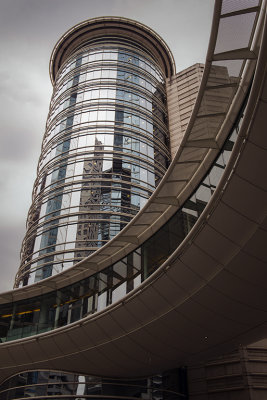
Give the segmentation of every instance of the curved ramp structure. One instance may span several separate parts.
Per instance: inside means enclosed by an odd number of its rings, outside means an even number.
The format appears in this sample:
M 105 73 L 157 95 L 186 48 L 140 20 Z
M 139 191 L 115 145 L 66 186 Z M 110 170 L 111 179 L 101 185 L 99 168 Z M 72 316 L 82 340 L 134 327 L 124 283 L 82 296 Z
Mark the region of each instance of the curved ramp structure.
M 0 344 L 1 382 L 12 375 L 26 370 L 39 369 L 57 370 L 113 377 L 141 377 L 230 351 L 236 346 L 264 338 L 267 334 L 266 262 L 266 203 L 267 138 L 263 131 L 267 121 L 267 79 L 266 62 L 267 56 L 266 3 L 262 2 L 248 9 L 227 9 L 227 2 L 217 1 L 206 67 L 198 99 L 182 144 L 165 176 L 147 204 L 120 234 L 95 253 L 66 271 L 33 285 L 0 295 L 3 327 L 7 317 L 11 319 Z M 13 316 L 27 311 L 32 315 L 43 310 L 46 304 L 55 309 L 52 318 L 43 322 L 41 316 L 33 329 L 24 330 L 23 337 L 8 336 L 12 329 Z M 215 85 L 211 73 L 224 63 L 236 73 L 229 84 Z M 207 102 L 213 90 L 223 91 L 228 100 L 215 111 L 208 110 Z M 126 258 L 137 271 L 133 276 L 131 290 L 125 291 L 126 279 L 119 281 Z M 75 290 L 94 280 L 106 282 L 106 286 L 93 295 Z M 246 36 L 235 37 L 235 30 L 240 19 L 247 21 L 246 27 L 250 29 Z M 90 298 L 97 299 L 98 307 L 92 308 L 89 315 L 82 315 L 82 305 Z M 105 278 L 112 265 L 113 286 L 108 286 Z M 66 307 L 68 315 L 60 327 L 59 313 Z M 31 307 L 41 295 L 46 300 L 36 308 Z M 138 267 L 140 260 L 147 259 L 147 264 Z M 207 196 L 207 178 L 212 189 Z M 183 234 L 176 226 L 183 222 Z M 112 301 L 108 304 L 107 297 L 112 292 Z M 71 319 L 75 308 L 79 315 Z M 236 38 L 229 44 L 229 34 Z

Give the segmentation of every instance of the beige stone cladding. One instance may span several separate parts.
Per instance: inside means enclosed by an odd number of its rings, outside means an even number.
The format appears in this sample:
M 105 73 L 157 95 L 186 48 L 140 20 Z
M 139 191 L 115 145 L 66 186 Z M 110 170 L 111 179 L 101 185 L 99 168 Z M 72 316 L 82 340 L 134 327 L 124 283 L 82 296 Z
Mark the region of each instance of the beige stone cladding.
M 196 365 L 188 367 L 188 376 L 189 400 L 266 400 L 267 380 L 267 339 L 261 341 L 245 347 L 240 346 L 237 350 L 229 355 L 226 355 L 201 365 Z
M 166 88 L 167 88 L 168 111 L 171 154 L 172 158 L 173 158 L 181 142 L 192 112 L 195 103 L 202 77 L 204 68 L 204 65 L 198 63 L 189 67 L 173 76 L 167 80 Z
M 204 69 L 204 65 L 200 64 L 195 64 L 180 72 L 167 80 L 167 96 L 171 153 L 172 159 L 177 151 L 180 145 L 185 132 L 193 110 L 199 90 Z M 194 126 L 194 140 L 197 146 L 199 146 L 200 141 L 207 140 L 214 137 L 213 131 L 218 129 L 222 122 L 228 110 L 229 104 L 229 98 L 233 97 L 234 93 L 234 89 L 232 84 L 237 78 L 229 75 L 228 69 L 224 66 L 216 65 L 212 65 L 209 76 L 209 80 L 203 95 L 201 106 L 197 113 L 197 119 Z

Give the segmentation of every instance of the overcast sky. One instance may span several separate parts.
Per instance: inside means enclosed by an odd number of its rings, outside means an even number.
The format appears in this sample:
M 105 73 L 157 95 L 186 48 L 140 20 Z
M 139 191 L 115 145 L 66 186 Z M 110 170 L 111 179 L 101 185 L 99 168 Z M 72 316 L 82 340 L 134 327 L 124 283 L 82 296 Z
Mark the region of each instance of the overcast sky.
M 0 151 L 0 242 L 1 268 L 0 292 L 10 290 L 13 286 L 14 277 L 19 265 L 19 255 L 21 244 L 25 231 L 26 216 L 31 202 L 31 194 L 34 180 L 36 176 L 36 168 L 52 90 L 49 78 L 49 59 L 54 46 L 63 33 L 76 24 L 89 18 L 101 16 L 121 16 L 134 19 L 151 27 L 167 42 L 175 57 L 177 72 L 197 62 L 204 62 L 209 38 L 214 0 L 15 0 L 0 0 L 0 52 L 1 56 L 0 73 L 0 112 L 1 118 Z

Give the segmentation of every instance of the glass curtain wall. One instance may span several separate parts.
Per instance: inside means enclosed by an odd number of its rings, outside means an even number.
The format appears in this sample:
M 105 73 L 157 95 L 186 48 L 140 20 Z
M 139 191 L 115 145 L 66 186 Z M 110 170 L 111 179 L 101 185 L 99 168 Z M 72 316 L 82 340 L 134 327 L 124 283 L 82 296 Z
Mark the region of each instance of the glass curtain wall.
M 167 169 L 170 157 L 168 146 L 168 133 L 166 107 L 165 78 L 158 64 L 147 51 L 125 39 L 111 37 L 100 40 L 88 43 L 71 55 L 58 72 L 52 97 L 33 196 L 33 203 L 29 211 L 27 231 L 22 248 L 22 260 L 15 286 L 23 286 L 51 276 L 73 265 L 102 246 L 119 232 L 145 204 Z

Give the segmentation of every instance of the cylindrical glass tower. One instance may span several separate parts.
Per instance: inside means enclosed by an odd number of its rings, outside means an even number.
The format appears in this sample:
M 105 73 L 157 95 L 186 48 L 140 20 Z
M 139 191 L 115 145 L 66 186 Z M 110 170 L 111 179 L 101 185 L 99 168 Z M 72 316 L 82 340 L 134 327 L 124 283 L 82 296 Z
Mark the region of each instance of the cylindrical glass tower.
M 28 215 L 27 232 L 22 245 L 21 263 L 14 286 L 22 286 L 39 281 L 72 266 L 102 246 L 122 229 L 143 206 L 164 174 L 169 162 L 168 133 L 166 103 L 165 79 L 172 74 L 173 62 L 171 54 L 165 43 L 149 28 L 130 20 L 112 17 L 93 19 L 78 25 L 64 35 L 56 45 L 51 58 L 50 71 L 54 87 L 33 195 L 33 201 Z

